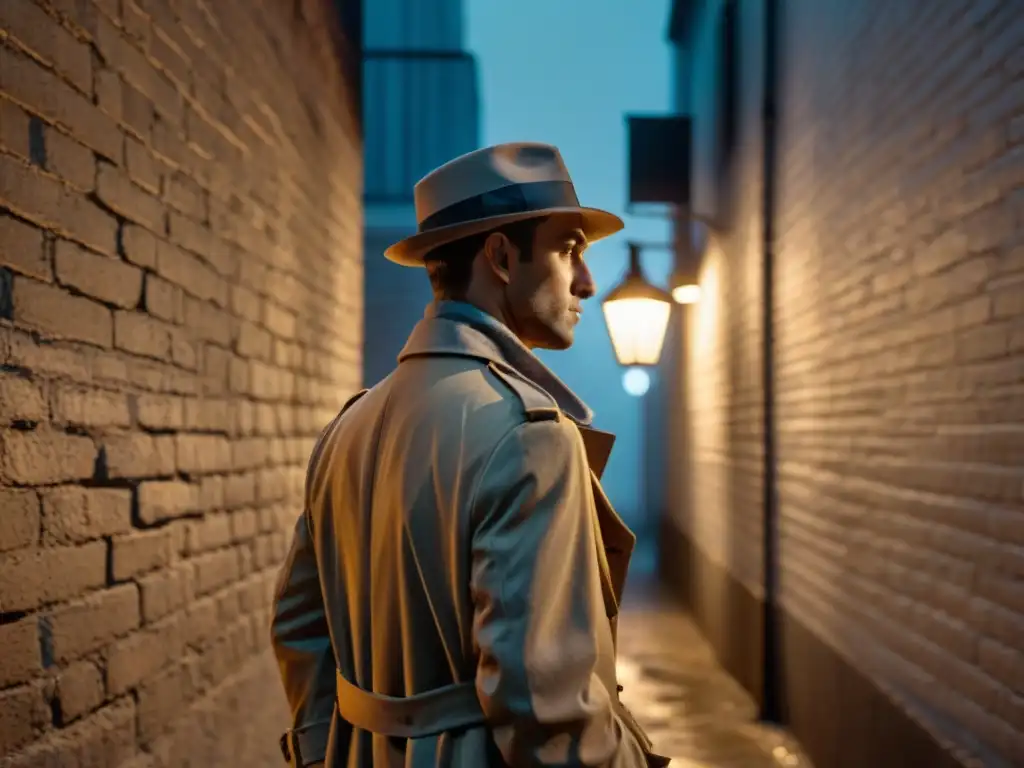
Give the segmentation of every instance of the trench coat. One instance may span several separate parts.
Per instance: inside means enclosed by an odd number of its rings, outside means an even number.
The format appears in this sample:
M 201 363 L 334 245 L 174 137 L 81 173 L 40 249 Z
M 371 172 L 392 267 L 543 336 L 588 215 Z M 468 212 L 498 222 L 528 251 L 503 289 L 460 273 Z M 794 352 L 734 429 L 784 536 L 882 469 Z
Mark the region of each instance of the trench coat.
M 666 765 L 620 699 L 615 663 L 616 618 L 635 538 L 603 493 L 598 479 L 614 438 L 590 428 L 590 409 L 502 324 L 466 304 L 438 301 L 413 330 L 393 372 L 379 384 L 354 396 L 321 435 L 308 464 L 304 508 L 278 581 L 270 635 L 294 721 L 281 746 L 293 765 L 325 764 L 327 768 L 484 768 L 527 765 L 635 768 Z M 435 695 L 419 709 L 400 708 Z

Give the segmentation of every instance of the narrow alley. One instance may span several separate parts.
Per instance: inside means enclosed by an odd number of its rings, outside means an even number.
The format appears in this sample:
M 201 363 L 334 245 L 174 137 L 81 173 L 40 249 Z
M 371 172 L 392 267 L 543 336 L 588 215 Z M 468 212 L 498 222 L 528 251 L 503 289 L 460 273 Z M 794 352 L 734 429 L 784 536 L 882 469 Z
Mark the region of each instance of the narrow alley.
M 316 439 L 354 394 L 386 377 L 433 292 L 425 272 L 388 262 L 384 249 L 479 205 L 520 205 L 511 217 L 561 207 L 534 201 L 517 182 L 456 198 L 429 216 L 412 190 L 425 173 L 482 146 L 508 141 L 557 143 L 574 178 L 552 175 L 559 202 L 591 199 L 626 230 L 591 247 L 573 230 L 574 269 L 605 273 L 585 313 L 562 305 L 557 322 L 579 323 L 572 348 L 538 354 L 596 413 L 594 427 L 620 436 L 601 482 L 614 510 L 640 537 L 618 628 L 621 699 L 677 768 L 1019 768 L 1024 765 L 1024 13 L 1021 0 L 379 0 L 0 0 L 0 768 L 271 768 L 287 765 L 280 736 L 309 713 L 290 714 L 271 640 L 271 622 Z M 609 312 L 623 285 L 640 292 L 643 311 Z
M 645 728 L 660 753 L 673 758 L 672 766 L 683 768 L 814 768 L 797 743 L 785 730 L 758 722 L 759 715 L 755 701 L 719 664 L 712 649 L 682 607 L 656 582 L 640 582 L 639 586 L 628 588 L 619 628 L 620 674 L 623 701 Z

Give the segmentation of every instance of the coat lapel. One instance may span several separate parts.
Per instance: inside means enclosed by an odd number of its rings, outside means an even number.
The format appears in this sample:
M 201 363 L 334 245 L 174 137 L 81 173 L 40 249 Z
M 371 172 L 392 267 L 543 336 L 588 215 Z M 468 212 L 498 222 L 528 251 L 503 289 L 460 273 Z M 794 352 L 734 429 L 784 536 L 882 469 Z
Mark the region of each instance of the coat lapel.
M 591 472 L 592 488 L 595 504 L 595 524 L 597 529 L 603 588 L 607 613 L 610 618 L 617 616 L 628 571 L 628 567 L 635 544 L 635 535 L 618 515 L 608 499 L 596 475 Z
M 590 468 L 598 479 L 602 476 L 616 438 L 614 434 L 602 431 L 589 426 L 578 425 L 584 444 Z
M 595 506 L 595 524 L 604 597 L 607 614 L 610 618 L 617 616 L 630 560 L 636 537 L 616 512 L 603 490 L 600 479 L 607 464 L 615 439 L 613 434 L 585 426 L 578 426 L 582 436 L 591 472 L 591 483 Z

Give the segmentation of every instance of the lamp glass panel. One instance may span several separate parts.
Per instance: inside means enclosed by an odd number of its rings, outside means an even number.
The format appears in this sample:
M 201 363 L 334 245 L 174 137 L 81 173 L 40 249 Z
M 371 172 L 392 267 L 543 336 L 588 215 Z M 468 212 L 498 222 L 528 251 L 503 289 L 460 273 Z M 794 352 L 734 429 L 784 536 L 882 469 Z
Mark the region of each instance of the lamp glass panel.
M 604 302 L 603 309 L 609 333 L 618 362 L 623 365 L 656 365 L 659 359 L 671 310 L 670 302 L 647 298 L 627 298 Z

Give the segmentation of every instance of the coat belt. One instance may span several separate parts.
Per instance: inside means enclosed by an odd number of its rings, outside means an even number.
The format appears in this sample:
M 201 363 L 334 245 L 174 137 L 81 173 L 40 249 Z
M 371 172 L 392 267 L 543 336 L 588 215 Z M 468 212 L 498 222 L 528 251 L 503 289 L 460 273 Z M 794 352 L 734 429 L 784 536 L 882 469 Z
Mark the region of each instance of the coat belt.
M 356 728 L 381 735 L 412 739 L 441 734 L 484 724 L 485 718 L 473 682 L 459 683 L 406 697 L 391 697 L 367 691 L 349 682 L 339 671 L 337 675 L 337 700 L 339 717 Z

